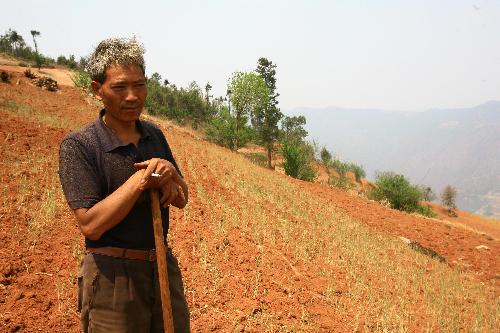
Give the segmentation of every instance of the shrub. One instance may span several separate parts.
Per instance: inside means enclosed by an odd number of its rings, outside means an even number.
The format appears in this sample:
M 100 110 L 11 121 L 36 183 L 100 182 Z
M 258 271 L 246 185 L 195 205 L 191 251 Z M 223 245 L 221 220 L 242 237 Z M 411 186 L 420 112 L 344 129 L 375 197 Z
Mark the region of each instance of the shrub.
M 204 98 L 200 87 L 194 81 L 186 88 L 182 88 L 178 89 L 175 85 L 169 84 L 168 80 L 162 80 L 161 74 L 153 73 L 147 81 L 148 91 L 148 95 L 145 101 L 145 106 L 150 114 L 158 114 L 174 120 L 181 124 L 190 123 L 194 129 L 210 120 L 208 119 L 215 114 L 213 104 Z
M 266 154 L 261 153 L 257 152 L 255 153 L 251 152 L 243 153 L 243 155 L 247 158 L 253 163 L 262 167 L 267 167 L 267 158 Z
M 206 123 L 205 130 L 205 135 L 208 140 L 217 144 L 231 149 L 233 148 L 237 149 L 242 147 L 252 140 L 254 133 L 250 127 L 244 126 L 239 130 L 237 144 L 238 142 L 238 147 L 233 147 L 235 140 L 234 141 L 236 118 L 229 113 L 228 108 L 222 108 L 218 116 L 212 118 Z
M 324 147 L 321 149 L 320 156 L 323 163 L 327 168 L 329 167 L 331 163 L 332 157 L 331 153 L 325 148 L 327 147 Z
M 315 179 L 317 175 L 317 171 L 309 164 L 310 165 L 307 165 L 302 168 L 298 179 L 311 182 Z
M 437 215 L 432 209 L 430 206 L 424 205 L 419 205 L 417 208 L 416 212 L 421 215 L 429 217 L 436 217 Z
M 368 193 L 369 198 L 379 201 L 386 199 L 390 202 L 392 208 L 409 212 L 414 212 L 420 209 L 420 204 L 419 203 L 422 197 L 421 193 L 416 186 L 412 185 L 403 175 L 399 175 L 392 172 L 385 172 L 377 175 L 376 187 Z
M 8 73 L 7 73 L 3 71 L 0 74 L 0 78 L 2 82 L 9 83 L 10 81 L 10 79 Z
M 34 58 L 35 65 L 40 69 L 43 64 L 45 63 L 44 61 L 44 57 L 41 55 L 37 53 L 35 53 L 33 58 Z
M 338 177 L 330 176 L 328 179 L 328 184 L 331 186 L 333 186 L 342 190 L 347 190 L 351 188 L 352 187 L 352 183 L 351 182 L 346 176 L 342 176 Z
M 366 173 L 362 166 L 360 166 L 354 163 L 350 163 L 349 166 L 349 170 L 354 173 L 355 178 L 358 183 L 361 181 L 361 178 L 365 178 L 366 177 Z
M 91 90 L 91 80 L 90 76 L 87 72 L 79 70 L 75 72 L 71 75 L 71 79 L 75 85 L 76 86 L 90 92 Z
M 162 106 L 152 107 L 148 107 L 148 112 L 151 114 L 159 115 L 173 120 L 179 124 L 184 126 L 187 120 L 187 113 L 185 109 L 179 108 L 175 106 L 161 105 Z
M 330 164 L 331 167 L 335 170 L 336 170 L 340 177 L 341 176 L 345 176 L 346 172 L 349 171 L 349 164 L 343 162 L 338 159 L 333 159 Z
M 316 171 L 312 168 L 311 164 L 313 157 L 313 151 L 311 146 L 305 142 L 297 140 L 286 140 L 282 143 L 281 152 L 285 160 L 283 166 L 287 175 L 299 179 L 307 181 L 313 181 L 316 177 Z
M 29 68 L 24 71 L 24 76 L 30 79 L 35 79 L 37 78 L 36 74 L 33 73 L 30 68 Z

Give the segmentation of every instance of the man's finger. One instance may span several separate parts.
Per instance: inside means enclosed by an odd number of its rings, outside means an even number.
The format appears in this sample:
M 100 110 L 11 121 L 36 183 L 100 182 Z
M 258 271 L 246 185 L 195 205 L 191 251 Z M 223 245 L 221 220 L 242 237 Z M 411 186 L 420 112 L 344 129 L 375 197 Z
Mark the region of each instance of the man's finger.
M 176 187 L 177 186 L 170 186 L 171 188 L 171 195 L 170 195 L 165 203 L 165 208 L 173 202 L 176 198 L 178 194 Z
M 167 208 L 169 204 L 169 202 L 173 194 L 172 191 L 172 186 L 168 185 L 170 186 L 166 186 L 166 190 L 164 194 L 164 198 L 165 198 L 162 202 L 162 206 L 165 208 Z
M 181 197 L 183 202 L 185 201 L 185 197 L 182 187 L 178 184 L 176 184 L 177 191 L 178 195 L 179 196 Z
M 163 207 L 164 205 L 164 204 L 168 198 L 168 197 L 170 193 L 169 194 L 169 190 L 168 188 L 164 190 L 163 189 L 162 194 L 160 199 L 160 203 Z
M 166 177 L 164 173 L 159 179 L 158 182 L 158 188 L 162 188 L 166 186 L 171 180 L 170 177 L 167 176 Z
M 140 169 L 146 169 L 149 163 L 149 161 L 142 161 L 144 162 L 134 163 L 133 165 L 135 168 Z
M 150 175 L 153 173 L 156 168 L 158 161 L 157 159 L 152 159 L 148 161 L 147 162 L 147 167 L 144 173 L 142 178 L 141 183 L 144 184 L 150 179 Z
M 175 169 L 171 163 L 165 160 L 163 160 L 162 163 L 158 163 L 156 171 L 166 178 L 169 179 L 171 178 Z

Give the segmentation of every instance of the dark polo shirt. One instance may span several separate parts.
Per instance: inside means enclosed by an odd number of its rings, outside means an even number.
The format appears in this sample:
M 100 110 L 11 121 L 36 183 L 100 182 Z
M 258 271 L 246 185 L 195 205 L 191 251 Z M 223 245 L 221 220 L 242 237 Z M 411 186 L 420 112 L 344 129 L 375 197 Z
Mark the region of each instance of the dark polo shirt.
M 97 120 L 93 123 L 67 136 L 61 144 L 60 149 L 59 172 L 60 179 L 65 196 L 71 209 L 84 208 L 90 208 L 112 193 L 137 171 L 132 164 L 155 158 L 161 158 L 170 161 L 180 173 L 169 146 L 161 130 L 151 122 L 141 120 L 136 123 L 141 136 L 137 147 L 133 144 L 123 144 L 120 140 L 104 123 L 102 117 L 106 110 L 102 110 Z M 155 248 L 150 202 L 148 191 L 144 191 L 126 217 L 117 225 L 103 234 L 98 240 L 85 239 L 86 246 L 91 248 L 107 246 L 141 249 L 150 249 Z M 169 213 L 167 209 L 161 208 L 165 236 L 168 230 Z

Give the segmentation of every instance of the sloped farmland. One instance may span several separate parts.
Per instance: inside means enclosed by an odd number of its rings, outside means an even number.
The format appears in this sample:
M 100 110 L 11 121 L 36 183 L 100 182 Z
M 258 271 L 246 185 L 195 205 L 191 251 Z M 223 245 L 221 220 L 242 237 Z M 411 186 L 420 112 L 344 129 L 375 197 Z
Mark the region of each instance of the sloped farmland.
M 318 184 L 306 184 L 252 164 L 242 156 L 208 143 L 167 121 L 159 120 L 190 187 L 190 204 L 183 210 L 173 209 L 169 242 L 180 261 L 194 332 L 497 332 L 500 324 L 499 247 L 498 240 L 473 231 L 437 221 L 393 211 L 362 198 L 351 196 Z M 57 178 L 57 156 L 59 143 L 66 134 L 97 117 L 98 106 L 77 89 L 63 86 L 59 94 L 43 91 L 20 78 L 20 85 L 0 84 L 0 124 L 2 204 L 0 214 L 0 332 L 78 332 L 75 275 L 83 252 L 82 239 L 75 221 L 64 202 Z M 396 236 L 412 238 L 444 256 L 448 263 L 442 263 L 410 248 Z

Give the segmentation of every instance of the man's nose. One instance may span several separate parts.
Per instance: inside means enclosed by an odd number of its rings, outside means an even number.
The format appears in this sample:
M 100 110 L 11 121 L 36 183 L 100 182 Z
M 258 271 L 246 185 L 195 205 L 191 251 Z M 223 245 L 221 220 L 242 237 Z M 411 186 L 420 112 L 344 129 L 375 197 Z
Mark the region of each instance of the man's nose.
M 133 87 L 129 87 L 126 92 L 126 95 L 125 100 L 128 101 L 135 101 L 139 98 L 138 97 L 137 93 Z

